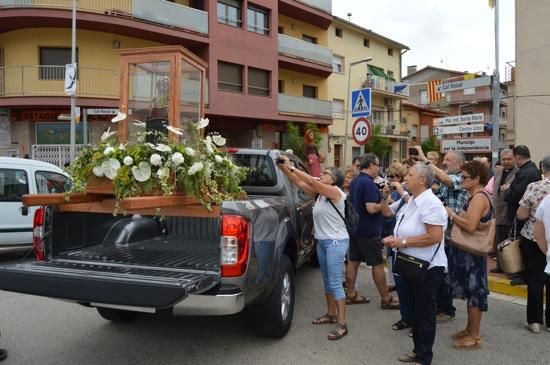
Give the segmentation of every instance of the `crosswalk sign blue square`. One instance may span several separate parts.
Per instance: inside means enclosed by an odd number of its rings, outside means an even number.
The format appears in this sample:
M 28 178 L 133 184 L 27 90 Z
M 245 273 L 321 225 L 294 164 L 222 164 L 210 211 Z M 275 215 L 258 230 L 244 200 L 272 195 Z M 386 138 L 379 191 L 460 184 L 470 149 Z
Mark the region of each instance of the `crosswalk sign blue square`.
M 351 109 L 352 117 L 360 117 L 362 116 L 367 117 L 371 115 L 371 88 L 363 88 L 365 89 L 353 90 L 351 96 Z

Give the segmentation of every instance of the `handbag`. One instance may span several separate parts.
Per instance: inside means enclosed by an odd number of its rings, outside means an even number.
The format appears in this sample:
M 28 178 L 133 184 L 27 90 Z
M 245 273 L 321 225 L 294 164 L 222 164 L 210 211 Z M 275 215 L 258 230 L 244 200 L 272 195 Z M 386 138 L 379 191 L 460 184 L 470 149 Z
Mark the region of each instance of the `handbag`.
M 499 243 L 497 247 L 497 253 L 499 257 L 499 263 L 502 270 L 506 273 L 513 274 L 524 270 L 524 264 L 520 248 L 521 239 L 517 237 L 517 223 L 514 219 L 513 229 L 510 233 L 509 237 L 505 240 Z
M 451 244 L 456 247 L 464 251 L 477 256 L 487 256 L 493 247 L 496 224 L 495 218 L 491 218 L 490 220 L 484 223 L 480 222 L 474 232 L 470 233 L 462 229 L 456 224 L 453 225 L 451 232 Z M 493 211 L 493 207 L 491 201 L 485 192 L 482 193 L 486 196 L 490 203 L 491 211 Z

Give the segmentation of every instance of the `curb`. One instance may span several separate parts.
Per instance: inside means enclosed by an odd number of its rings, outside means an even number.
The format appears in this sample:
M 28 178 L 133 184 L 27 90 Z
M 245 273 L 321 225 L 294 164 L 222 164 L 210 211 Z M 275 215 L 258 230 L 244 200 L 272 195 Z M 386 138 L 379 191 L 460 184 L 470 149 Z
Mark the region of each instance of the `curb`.
M 488 275 L 488 279 L 489 291 L 492 293 L 497 293 L 510 296 L 527 299 L 527 286 L 525 285 L 516 286 L 512 286 L 509 279 L 501 278 L 490 275 Z

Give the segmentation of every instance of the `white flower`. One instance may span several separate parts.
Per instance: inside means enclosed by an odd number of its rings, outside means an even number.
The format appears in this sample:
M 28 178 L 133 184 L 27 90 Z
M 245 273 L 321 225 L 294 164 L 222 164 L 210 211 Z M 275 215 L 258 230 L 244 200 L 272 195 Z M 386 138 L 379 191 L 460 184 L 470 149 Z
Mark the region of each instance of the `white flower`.
M 172 151 L 170 146 L 163 144 L 158 143 L 155 147 L 156 150 L 162 152 L 170 152 Z
M 110 146 L 106 148 L 105 149 L 103 153 L 106 156 L 114 152 L 115 152 L 115 148 Z
M 145 128 L 146 128 L 146 123 L 138 120 L 134 120 L 133 124 L 138 127 Z
M 120 162 L 116 159 L 115 158 L 111 158 L 108 160 L 103 162 L 101 166 L 106 177 L 112 180 L 116 177 L 117 173 L 121 166 Z
M 211 136 L 207 136 L 205 140 L 204 140 L 208 153 L 213 153 L 212 140 Z
M 195 163 L 189 168 L 188 175 L 192 176 L 193 175 L 200 171 L 204 168 L 204 166 L 202 162 L 199 162 Z
M 110 127 L 102 134 L 101 139 L 102 143 L 103 142 L 110 138 L 112 136 L 116 134 L 118 132 L 116 131 L 110 132 Z
M 181 128 L 177 128 L 172 126 L 166 126 L 167 129 L 172 132 L 178 135 L 183 135 L 183 130 Z
M 159 179 L 163 179 L 168 177 L 170 173 L 170 169 L 166 167 L 161 167 L 157 172 L 157 176 Z
M 213 142 L 218 146 L 220 147 L 225 145 L 227 140 L 220 135 L 214 135 L 212 138 Z
M 133 158 L 131 156 L 127 156 L 125 157 L 124 157 L 123 161 L 124 165 L 129 166 L 131 166 L 133 163 Z
M 152 154 L 150 158 L 150 163 L 155 166 L 160 166 L 162 163 L 162 157 L 160 155 L 155 153 L 156 154 Z
M 145 145 L 152 149 L 155 149 L 155 145 L 151 143 L 147 142 L 146 144 L 145 142 Z
M 133 166 L 131 170 L 132 172 L 133 177 L 139 182 L 144 182 L 148 180 L 150 178 L 151 174 L 151 168 L 150 166 L 147 162 L 143 161 L 141 162 L 140 162 L 138 166 Z
M 195 150 L 190 147 L 186 147 L 185 149 L 185 153 L 190 156 L 194 156 L 195 154 Z
M 121 143 L 120 144 L 118 148 L 120 150 L 125 150 L 126 145 Z
M 103 177 L 104 175 L 104 174 L 103 170 L 101 166 L 95 166 L 92 171 L 95 176 L 99 177 Z
M 201 118 L 199 122 L 197 124 L 197 129 L 202 129 L 209 125 L 209 119 L 207 118 Z
M 218 163 L 222 163 L 223 162 L 223 158 L 219 155 L 215 155 L 215 159 Z
M 111 120 L 112 123 L 116 123 L 125 120 L 127 116 L 126 114 L 119 111 L 118 111 L 116 116 L 113 118 Z
M 175 165 L 173 166 L 178 166 L 182 164 L 184 162 L 184 158 L 182 154 L 179 152 L 177 152 L 173 154 L 171 158 L 172 162 Z

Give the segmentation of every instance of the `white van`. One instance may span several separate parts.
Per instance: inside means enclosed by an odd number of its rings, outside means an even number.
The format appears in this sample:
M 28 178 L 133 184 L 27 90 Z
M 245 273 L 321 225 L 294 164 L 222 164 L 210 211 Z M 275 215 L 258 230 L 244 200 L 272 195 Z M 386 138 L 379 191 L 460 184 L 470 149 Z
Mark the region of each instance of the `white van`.
M 40 194 L 67 191 L 70 187 L 70 178 L 58 167 L 49 163 L 34 160 L 10 157 L 0 157 L 0 253 L 24 248 L 29 249 L 32 245 L 32 232 L 34 213 L 37 207 L 23 207 L 21 197 L 25 194 Z

